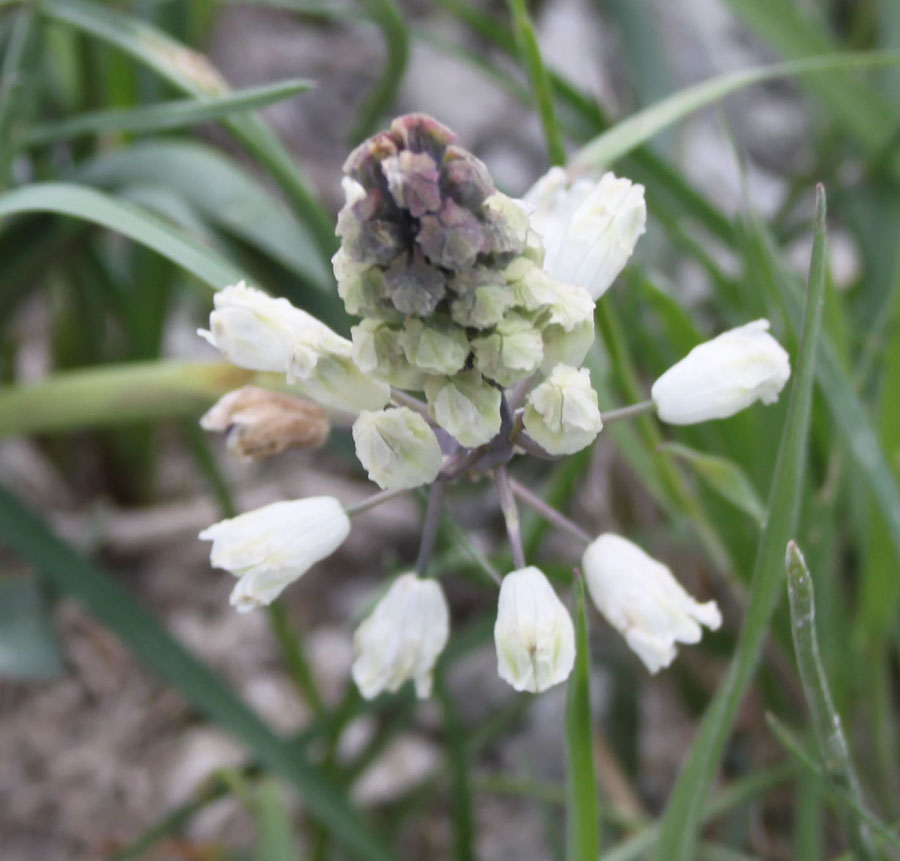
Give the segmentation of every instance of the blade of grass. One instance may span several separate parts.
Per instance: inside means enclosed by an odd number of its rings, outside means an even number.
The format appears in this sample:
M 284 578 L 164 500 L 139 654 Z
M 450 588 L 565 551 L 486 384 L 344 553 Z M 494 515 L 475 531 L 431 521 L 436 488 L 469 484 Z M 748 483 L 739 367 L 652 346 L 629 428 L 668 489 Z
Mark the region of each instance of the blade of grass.
M 542 123 L 550 163 L 556 165 L 563 165 L 567 159 L 561 131 L 556 117 L 552 84 L 543 63 L 537 39 L 525 0 L 507 0 L 512 26 L 519 55 L 528 77 L 534 98 Z
M 811 774 L 817 777 L 825 790 L 831 796 L 841 805 L 855 814 L 869 826 L 877 834 L 896 849 L 900 849 L 900 834 L 859 803 L 853 796 L 844 789 L 832 784 L 823 770 L 807 752 L 802 742 L 774 714 L 766 713 L 766 720 L 769 727 L 778 740 L 793 757 Z
M 222 77 L 205 56 L 188 48 L 151 24 L 103 5 L 82 0 L 40 0 L 40 8 L 43 14 L 90 34 L 124 51 L 188 94 L 201 97 L 224 95 L 229 91 Z M 225 124 L 246 149 L 258 158 L 275 179 L 314 238 L 323 261 L 326 265 L 337 246 L 333 220 L 319 202 L 301 170 L 270 128 L 257 116 L 251 114 L 227 117 Z
M 786 420 L 772 482 L 766 524 L 762 533 L 752 579 L 750 601 L 732 662 L 724 679 L 704 715 L 663 814 L 659 839 L 653 856 L 656 861 L 690 861 L 694 857 L 702 810 L 732 727 L 739 705 L 753 677 L 765 639 L 769 621 L 781 590 L 783 549 L 791 535 L 797 518 L 802 489 L 817 351 L 824 301 L 826 265 L 825 202 L 824 187 L 817 188 L 816 222 L 803 325 Z
M 599 855 L 599 803 L 593 764 L 592 722 L 590 703 L 590 661 L 583 577 L 576 575 L 574 579 L 574 604 L 576 651 L 575 665 L 568 682 L 565 723 L 566 748 L 567 824 L 567 861 L 596 861 Z
M 35 26 L 34 3 L 26 3 L 15 13 L 15 17 L 9 37 L 4 49 L 3 61 L 0 67 L 0 188 L 7 184 L 9 179 L 9 169 L 15 150 L 15 143 L 12 132 L 15 123 L 17 110 L 21 102 L 20 95 L 25 85 L 25 69 L 30 53 L 30 44 L 33 38 Z
M 31 128 L 25 139 L 25 144 L 31 146 L 87 135 L 109 132 L 143 133 L 184 127 L 221 119 L 229 114 L 256 109 L 290 98 L 313 87 L 313 83 L 307 80 L 297 79 L 229 92 L 225 95 L 168 101 L 131 108 L 102 110 L 78 115 L 61 121 Z
M 261 781 L 252 799 L 252 809 L 255 814 L 257 826 L 257 839 L 254 856 L 257 861 L 302 861 L 302 857 L 295 845 L 291 816 L 286 808 L 278 783 L 270 779 Z
M 686 88 L 623 120 L 582 147 L 568 163 L 572 172 L 602 169 L 624 156 L 668 127 L 689 115 L 745 87 L 781 77 L 791 77 L 840 70 L 881 66 L 900 65 L 900 55 L 881 52 L 862 52 L 826 55 L 744 70 L 715 77 Z
M 161 627 L 154 618 L 109 575 L 80 555 L 49 531 L 42 521 L 18 502 L 5 488 L 0 487 L 0 539 L 12 550 L 37 567 L 62 592 L 74 598 L 121 639 L 137 658 L 179 692 L 186 700 L 253 751 L 263 765 L 286 778 L 299 790 L 309 813 L 331 828 L 336 839 L 358 858 L 387 861 L 393 856 L 350 807 L 347 802 L 297 749 L 274 734 L 257 715 L 235 696 L 222 679 L 188 652 Z
M 360 0 L 371 18 L 382 31 L 386 47 L 385 69 L 379 81 L 360 109 L 360 113 L 351 135 L 351 143 L 356 144 L 376 130 L 385 113 L 393 102 L 405 71 L 409 55 L 409 34 L 404 16 L 393 0 Z
M 257 379 L 256 373 L 222 362 L 193 362 L 156 360 L 61 372 L 33 384 L 0 387 L 0 437 L 7 435 L 68 431 L 81 428 L 107 426 L 139 420 L 196 416 L 223 394 Z
M 855 799 L 859 806 L 863 806 L 860 784 L 851 760 L 849 748 L 840 717 L 835 707 L 820 656 L 815 623 L 815 608 L 813 583 L 803 555 L 795 542 L 790 541 L 787 546 L 785 563 L 792 633 L 798 669 L 820 752 L 823 769 L 835 785 Z M 875 858 L 875 852 L 867 829 L 858 821 L 845 823 L 855 851 L 863 858 Z
M 160 218 L 135 206 L 118 200 L 95 190 L 65 183 L 46 182 L 32 184 L 0 194 L 0 218 L 11 215 L 38 212 L 52 212 L 92 222 L 122 234 L 141 244 L 153 249 L 191 273 L 214 289 L 241 281 L 242 273 L 216 252 L 173 228 Z

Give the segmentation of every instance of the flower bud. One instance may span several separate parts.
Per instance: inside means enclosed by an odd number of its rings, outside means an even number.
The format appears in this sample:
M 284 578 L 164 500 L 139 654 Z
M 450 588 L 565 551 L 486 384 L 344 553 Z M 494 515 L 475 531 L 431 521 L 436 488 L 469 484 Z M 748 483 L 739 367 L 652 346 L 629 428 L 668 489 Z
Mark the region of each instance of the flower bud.
M 312 497 L 298 500 L 277 502 L 214 524 L 200 533 L 200 539 L 212 541 L 210 561 L 214 567 L 226 569 L 239 578 L 231 594 L 230 602 L 240 613 L 271 603 L 285 587 L 305 573 L 312 565 L 334 552 L 346 538 L 350 530 L 350 521 L 339 501 L 331 497 Z
M 404 406 L 375 412 L 363 411 L 353 425 L 352 432 L 358 459 L 367 471 L 369 478 L 383 489 L 411 488 L 433 482 L 440 470 L 443 458 L 439 443 L 432 429 L 421 415 Z
M 765 404 L 774 403 L 791 374 L 788 354 L 768 332 L 769 321 L 762 319 L 726 332 L 693 348 L 688 355 L 664 373 L 652 386 L 651 394 L 661 420 L 674 424 L 689 424 L 731 416 L 758 400 Z
M 430 378 L 425 386 L 426 397 L 433 417 L 439 425 L 465 447 L 474 447 L 487 443 L 499 432 L 501 425 L 501 392 L 486 381 L 475 369 L 458 373 L 452 377 Z
M 431 374 L 452 375 L 464 367 L 470 351 L 469 343 L 465 330 L 453 324 L 440 321 L 433 321 L 426 323 L 416 318 L 408 318 L 405 323 L 403 330 L 397 338 L 409 362 L 422 371 Z
M 537 693 L 565 680 L 574 666 L 575 654 L 574 628 L 570 615 L 556 594 L 546 577 L 538 568 L 530 566 L 509 573 L 502 580 L 494 635 L 498 661 L 498 674 L 516 690 Z
M 390 399 L 390 388 L 388 384 L 362 373 L 350 357 L 327 355 L 319 358 L 315 371 L 309 378 L 295 382 L 296 387 L 310 398 L 328 407 L 338 410 L 355 414 L 363 410 L 381 409 Z
M 289 381 L 306 378 L 312 374 L 321 355 L 331 354 L 349 357 L 352 351 L 350 344 L 318 320 L 282 298 L 273 298 L 259 290 L 249 287 L 243 282 L 226 287 L 214 295 L 214 309 L 210 316 L 210 330 L 198 330 L 198 334 L 223 353 L 232 364 L 253 370 L 285 373 Z
M 557 365 L 546 380 L 529 393 L 523 417 L 525 430 L 545 451 L 552 455 L 571 454 L 584 448 L 592 443 L 602 428 L 602 422 L 596 393 L 591 385 L 589 371 L 564 365 Z
M 199 421 L 204 430 L 225 432 L 229 450 L 242 460 L 255 460 L 270 457 L 291 448 L 320 448 L 328 438 L 329 424 L 326 413 L 315 403 L 253 386 L 246 386 L 223 396 Z
M 527 316 L 511 310 L 496 327 L 493 333 L 473 339 L 472 344 L 475 355 L 475 366 L 486 378 L 506 387 L 528 376 L 540 367 L 543 357 L 543 342 L 541 333 Z
M 524 201 L 533 208 L 531 219 L 532 226 L 541 236 L 545 248 L 544 268 L 554 278 L 567 283 L 583 285 L 595 301 L 605 292 L 621 271 L 633 251 L 638 239 L 645 231 L 646 215 L 643 187 L 608 172 L 597 183 L 582 177 L 570 183 L 565 171 L 555 166 L 529 190 Z
M 629 647 L 635 652 L 651 673 L 669 665 L 677 654 L 676 643 L 698 643 L 702 635 L 701 623 L 714 631 L 721 625 L 721 616 L 715 601 L 699 604 L 682 588 L 668 567 L 648 555 L 635 544 L 617 535 L 605 533 L 593 541 L 585 551 L 582 562 L 584 574 L 591 599 L 610 624 L 624 636 Z
M 364 374 L 371 374 L 398 388 L 408 390 L 420 390 L 424 387 L 426 374 L 408 363 L 398 337 L 402 330 L 401 326 L 374 319 L 366 318 L 351 329 L 354 363 Z
M 434 664 L 445 646 L 449 635 L 449 611 L 443 591 L 437 581 L 421 579 L 411 572 L 398 577 L 354 634 L 354 661 L 352 667 L 352 676 L 363 697 L 371 700 L 384 691 L 395 692 L 409 679 L 414 681 L 417 696 L 422 700 L 431 694 Z

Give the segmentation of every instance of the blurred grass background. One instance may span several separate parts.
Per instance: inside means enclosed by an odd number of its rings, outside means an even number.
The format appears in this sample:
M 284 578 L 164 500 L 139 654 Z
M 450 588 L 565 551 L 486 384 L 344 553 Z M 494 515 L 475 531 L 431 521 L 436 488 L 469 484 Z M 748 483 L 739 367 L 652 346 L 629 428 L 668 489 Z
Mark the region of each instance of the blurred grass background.
M 455 630 L 438 675 L 435 703 L 417 707 L 408 692 L 365 705 L 348 683 L 346 642 L 378 583 L 409 561 L 418 513 L 414 500 L 354 528 L 358 544 L 320 575 L 312 572 L 267 616 L 237 623 L 226 614 L 224 575 L 209 571 L 191 536 L 206 522 L 281 494 L 305 495 L 325 486 L 347 501 L 366 492 L 344 436 L 314 459 L 300 454 L 276 466 L 236 467 L 195 426 L 203 407 L 250 376 L 214 361 L 192 337 L 217 288 L 242 277 L 348 331 L 329 271 L 343 154 L 396 113 L 425 109 L 454 127 L 510 194 L 520 194 L 551 162 L 615 170 L 645 184 L 652 225 L 629 269 L 599 304 L 591 374 L 604 408 L 644 399 L 650 381 L 703 338 L 764 315 L 796 361 L 791 400 L 695 428 L 661 428 L 650 418 L 609 427 L 593 451 L 517 474 L 591 531 L 619 530 L 667 561 L 691 590 L 719 599 L 727 624 L 651 679 L 597 617 L 589 614 L 591 718 L 579 751 L 592 753 L 598 782 L 601 858 L 897 858 L 900 787 L 897 612 L 900 601 L 900 154 L 900 4 L 891 1 L 695 0 L 677 9 L 653 0 L 361 2 L 0 1 L 0 537 L 0 700 L 3 857 L 290 858 L 564 858 L 564 696 L 515 696 L 494 676 L 490 640 L 496 596 L 472 555 L 508 564 L 482 488 L 461 488 L 451 501 L 457 520 L 474 532 L 474 546 L 447 523 L 438 567 L 448 578 Z M 812 402 L 804 408 L 798 365 L 804 284 L 811 257 L 816 181 L 827 187 L 829 253 L 820 229 L 808 295 L 825 291 L 821 330 L 805 329 Z M 792 537 L 803 551 L 814 588 L 817 644 L 791 622 L 785 590 L 784 543 Z M 562 585 L 571 578 L 572 553 L 537 521 L 527 521 L 528 554 Z M 842 718 L 855 773 L 823 736 L 835 709 Z M 101 773 L 75 800 L 65 777 Z M 67 715 L 73 734 L 37 730 Z M 84 728 L 100 719 L 111 722 L 105 741 Z M 585 858 L 589 841 L 569 843 L 568 858 Z M 162 679 L 132 678 L 140 663 Z M 180 774 L 169 759 L 196 763 Z

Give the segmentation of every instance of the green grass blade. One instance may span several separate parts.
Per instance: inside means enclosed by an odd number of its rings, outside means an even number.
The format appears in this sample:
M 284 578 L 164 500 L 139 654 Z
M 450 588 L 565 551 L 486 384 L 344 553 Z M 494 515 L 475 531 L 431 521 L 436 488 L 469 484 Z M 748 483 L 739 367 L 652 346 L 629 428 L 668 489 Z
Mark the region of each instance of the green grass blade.
M 816 223 L 803 326 L 786 419 L 771 487 L 766 524 L 762 533 L 752 579 L 750 601 L 733 659 L 725 678 L 705 713 L 665 809 L 654 857 L 658 861 L 693 861 L 702 811 L 741 701 L 753 677 L 771 617 L 781 591 L 784 548 L 792 533 L 797 517 L 802 489 L 818 342 L 824 303 L 826 264 L 825 189 L 818 187 Z
M 376 86 L 361 108 L 359 117 L 351 135 L 351 142 L 356 143 L 376 131 L 385 113 L 393 102 L 405 71 L 409 56 L 409 33 L 404 16 L 393 0 L 361 0 L 370 17 L 381 29 L 386 47 L 386 59 L 384 71 Z
M 194 275 L 214 289 L 241 281 L 242 273 L 216 252 L 173 228 L 160 218 L 133 205 L 118 200 L 95 190 L 72 184 L 47 182 L 29 185 L 0 194 L 0 217 L 33 212 L 55 212 L 95 223 L 126 236 L 156 251 Z
M 900 65 L 900 55 L 878 52 L 862 52 L 829 55 L 792 61 L 721 75 L 686 88 L 623 120 L 582 147 L 568 163 L 572 171 L 594 170 L 605 168 L 670 126 L 696 111 L 748 86 L 781 77 L 791 77 L 816 73 L 880 66 Z
M 62 670 L 62 662 L 57 638 L 50 621 L 48 608 L 38 583 L 33 576 L 5 576 L 0 576 L 0 679 L 51 679 L 59 676 Z
M 273 734 L 257 715 L 235 696 L 222 679 L 188 652 L 161 627 L 158 622 L 108 574 L 80 555 L 49 531 L 42 521 L 18 502 L 5 488 L 0 487 L 0 538 L 7 547 L 35 566 L 62 592 L 74 598 L 121 639 L 137 658 L 179 692 L 187 701 L 254 752 L 263 765 L 284 777 L 298 789 L 310 814 L 328 826 L 339 841 L 358 858 L 385 861 L 393 857 L 341 796 L 293 745 Z
M 568 681 L 565 725 L 566 735 L 567 811 L 568 822 L 567 847 L 567 861 L 596 861 L 599 854 L 599 803 L 593 764 L 592 723 L 590 703 L 590 662 L 584 587 L 583 577 L 576 576 L 574 582 L 574 607 L 576 642 L 576 657 L 574 669 Z
M 564 164 L 566 160 L 565 148 L 560 127 L 556 117 L 552 85 L 548 73 L 544 66 L 533 25 L 527 9 L 525 0 L 508 0 L 514 35 L 520 58 L 528 77 L 541 120 L 544 132 L 548 154 L 551 164 L 558 165 Z
M 885 841 L 900 850 L 900 837 L 897 833 L 896 829 L 892 828 L 859 803 L 856 798 L 845 790 L 831 783 L 823 770 L 807 752 L 802 742 L 774 714 L 766 713 L 766 720 L 769 727 L 778 740 L 795 759 L 820 781 L 824 789 L 843 806 L 854 813 Z
M 26 4 L 15 13 L 15 17 L 0 67 L 0 188 L 7 184 L 10 164 L 14 153 L 15 144 L 12 133 L 15 123 L 17 109 L 21 103 L 20 95 L 25 85 L 26 76 L 25 69 L 29 59 L 31 42 L 34 36 L 35 22 L 34 10 L 32 4 Z
M 80 166 L 75 175 L 78 180 L 110 190 L 144 185 L 167 189 L 181 197 L 208 222 L 255 247 L 338 303 L 331 267 L 318 258 L 315 244 L 306 228 L 278 197 L 260 184 L 258 179 L 231 158 L 203 143 L 171 140 L 151 140 L 100 155 Z
M 291 817 L 285 805 L 278 783 L 270 779 L 260 782 L 252 800 L 252 808 L 256 818 L 257 830 L 257 839 L 254 857 L 257 861 L 301 861 L 301 856 L 295 845 Z
M 195 52 L 147 22 L 125 14 L 102 4 L 75 0 L 40 0 L 40 8 L 43 14 L 83 31 L 126 52 L 184 92 L 198 97 L 224 95 L 228 92 L 227 84 L 205 56 Z M 314 237 L 323 262 L 327 263 L 337 246 L 333 220 L 319 202 L 301 170 L 270 128 L 256 115 L 229 116 L 224 122 L 239 141 L 263 163 L 282 188 L 298 215 L 305 223 Z
M 184 127 L 221 119 L 229 114 L 256 109 L 290 98 L 314 86 L 311 81 L 297 79 L 234 91 L 222 96 L 176 100 L 132 108 L 104 110 L 82 114 L 62 121 L 32 128 L 26 137 L 25 144 L 32 145 L 68 139 L 76 136 L 112 132 L 145 133 Z
M 749 479 L 742 469 L 730 459 L 705 453 L 674 442 L 665 442 L 656 447 L 658 451 L 676 456 L 690 465 L 707 485 L 722 497 L 750 516 L 761 525 L 765 519 L 765 507 Z
M 840 717 L 836 710 L 820 655 L 815 623 L 815 607 L 813 582 L 802 553 L 794 541 L 790 541 L 787 546 L 785 563 L 793 639 L 797 664 L 824 770 L 834 783 L 863 806 L 861 787 L 851 760 L 849 748 Z M 856 853 L 865 858 L 876 857 L 868 831 L 858 822 L 847 825 Z
M 104 427 L 136 421 L 196 416 L 224 393 L 256 380 L 257 374 L 223 362 L 188 362 L 176 360 L 154 360 L 61 372 L 33 384 L 0 386 L 0 436 L 67 431 L 90 427 Z

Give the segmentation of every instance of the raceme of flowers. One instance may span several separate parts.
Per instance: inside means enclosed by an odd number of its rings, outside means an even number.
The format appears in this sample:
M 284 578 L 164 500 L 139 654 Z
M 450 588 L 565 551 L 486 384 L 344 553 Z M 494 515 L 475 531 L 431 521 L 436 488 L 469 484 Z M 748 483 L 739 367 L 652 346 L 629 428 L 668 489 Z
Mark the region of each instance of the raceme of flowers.
M 516 496 L 579 536 L 584 532 L 509 478 L 506 464 L 525 453 L 551 460 L 591 446 L 604 424 L 588 369 L 581 365 L 594 340 L 594 306 L 628 261 L 647 221 L 642 187 L 612 174 L 574 180 L 555 166 L 519 201 L 497 191 L 485 165 L 456 142 L 454 133 L 429 116 L 411 113 L 356 147 L 344 164 L 346 201 L 336 221 L 341 247 L 332 260 L 339 294 L 348 312 L 360 318 L 347 340 L 292 304 L 241 283 L 218 291 L 204 338 L 236 366 L 283 374 L 290 388 L 324 408 L 354 415 L 352 435 L 359 461 L 381 492 L 351 510 L 330 496 L 280 502 L 216 523 L 199 536 L 212 542 L 211 563 L 237 577 L 230 601 L 241 612 L 268 604 L 314 564 L 337 550 L 350 532 L 350 516 L 407 489 L 431 485 L 417 568 L 396 578 L 355 633 L 352 676 L 364 697 L 371 698 L 413 680 L 418 696 L 429 696 L 434 665 L 449 637 L 450 615 L 440 583 L 426 577 L 445 484 L 470 476 L 494 476 L 516 566 L 500 582 L 495 634 L 499 676 L 519 691 L 540 692 L 567 679 L 575 660 L 573 619 L 545 575 L 525 560 L 518 529 Z M 672 663 L 678 644 L 698 643 L 703 628 L 716 629 L 722 620 L 715 602 L 698 603 L 681 587 L 669 568 L 623 537 L 607 533 L 586 542 L 581 566 L 592 602 L 652 673 Z M 733 415 L 756 401 L 773 403 L 791 374 L 787 355 L 760 319 L 699 345 L 655 382 L 647 405 L 666 423 L 685 424 Z M 319 406 L 283 393 L 248 387 L 225 396 L 202 420 L 204 428 L 227 432 L 230 450 L 245 459 L 325 443 L 328 422 Z

